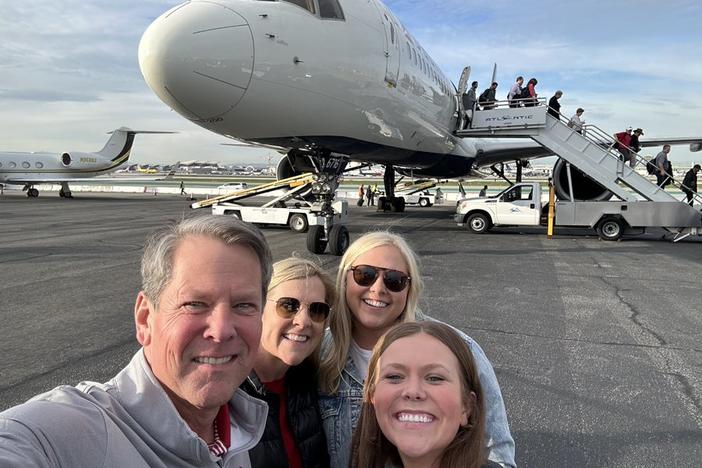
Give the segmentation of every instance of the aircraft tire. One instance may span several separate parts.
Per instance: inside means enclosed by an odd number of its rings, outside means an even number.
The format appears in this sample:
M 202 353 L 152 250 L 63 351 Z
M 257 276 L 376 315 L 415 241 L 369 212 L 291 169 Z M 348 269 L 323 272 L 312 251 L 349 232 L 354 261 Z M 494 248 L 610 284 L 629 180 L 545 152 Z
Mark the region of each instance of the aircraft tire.
M 38 197 L 39 193 L 39 191 L 35 188 L 31 188 L 27 190 L 27 196 L 31 198 L 35 198 Z
M 300 233 L 307 232 L 309 227 L 308 222 L 307 215 L 299 213 L 295 213 L 290 216 L 288 223 L 289 226 L 292 231 Z
M 331 227 L 329 238 L 329 245 L 331 253 L 336 256 L 340 256 L 344 254 L 350 243 L 349 233 L 347 227 L 344 225 L 338 224 Z
M 318 254 L 323 254 L 325 250 L 327 245 L 327 241 L 324 237 L 324 227 L 319 225 L 314 225 L 309 228 L 307 235 L 307 248 L 311 253 Z

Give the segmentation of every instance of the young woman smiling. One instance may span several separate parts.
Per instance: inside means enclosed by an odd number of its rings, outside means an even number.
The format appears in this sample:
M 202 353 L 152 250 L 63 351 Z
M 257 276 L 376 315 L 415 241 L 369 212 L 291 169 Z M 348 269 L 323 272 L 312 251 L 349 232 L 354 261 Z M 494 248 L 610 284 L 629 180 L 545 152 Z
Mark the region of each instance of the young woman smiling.
M 376 344 L 369 365 L 369 374 L 364 387 L 364 401 L 358 426 L 354 434 L 351 468 L 381 468 L 391 465 L 406 468 L 480 468 L 484 462 L 484 407 L 482 391 L 472 355 L 460 336 L 449 326 L 437 322 L 400 323 L 389 330 Z
M 320 368 L 320 407 L 332 466 L 348 466 L 350 456 L 351 436 L 359 418 L 363 396 L 363 385 L 367 375 L 370 356 L 373 348 L 382 335 L 396 323 L 432 320 L 423 316 L 417 305 L 423 286 L 416 255 L 401 236 L 385 231 L 367 233 L 351 244 L 340 261 L 336 284 L 338 296 L 330 315 L 329 328 L 323 340 L 322 361 Z M 486 414 L 486 452 L 489 459 L 505 467 L 514 467 L 514 442 L 510 433 L 503 400 L 492 366 L 478 344 L 465 334 L 458 332 L 466 343 L 474 356 L 485 396 Z
M 247 393 L 267 402 L 269 407 L 267 422 L 261 441 L 249 452 L 253 468 L 325 468 L 329 466 L 329 459 L 317 401 L 317 372 L 321 342 L 330 308 L 335 299 L 334 286 L 331 278 L 315 263 L 301 258 L 289 258 L 273 264 L 273 272 L 263 313 L 261 342 L 253 371 L 241 387 Z

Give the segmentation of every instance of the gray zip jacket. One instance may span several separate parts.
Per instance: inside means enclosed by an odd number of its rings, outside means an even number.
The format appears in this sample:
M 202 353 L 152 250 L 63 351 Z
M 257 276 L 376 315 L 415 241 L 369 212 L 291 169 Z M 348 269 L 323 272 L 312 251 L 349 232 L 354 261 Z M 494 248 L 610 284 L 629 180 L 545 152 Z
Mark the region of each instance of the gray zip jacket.
M 206 443 L 186 424 L 153 374 L 141 349 L 123 370 L 107 383 L 82 382 L 75 387 L 62 386 L 33 398 L 27 402 L 0 413 L 0 466 L 63 467 L 215 467 L 250 468 L 248 450 L 257 444 L 265 427 L 267 408 L 265 403 L 238 390 L 230 401 L 231 447 L 221 459 L 211 454 Z

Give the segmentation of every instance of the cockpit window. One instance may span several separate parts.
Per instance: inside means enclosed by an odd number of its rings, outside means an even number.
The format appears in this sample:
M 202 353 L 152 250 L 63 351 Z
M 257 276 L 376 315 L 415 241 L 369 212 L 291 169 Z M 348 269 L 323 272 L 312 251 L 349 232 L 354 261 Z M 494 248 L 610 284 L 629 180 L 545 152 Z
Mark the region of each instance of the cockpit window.
M 315 3 L 314 0 L 282 0 L 293 4 L 294 4 L 303 8 L 307 10 L 313 14 L 317 14 L 316 13 Z
M 308 11 L 314 15 L 318 12 L 320 17 L 324 19 L 336 19 L 343 20 L 344 18 L 343 12 L 338 0 L 257 0 L 260 1 L 282 1 L 296 5 Z
M 344 16 L 339 3 L 338 0 L 318 0 L 320 16 L 321 18 L 332 19 L 338 19 L 343 20 Z

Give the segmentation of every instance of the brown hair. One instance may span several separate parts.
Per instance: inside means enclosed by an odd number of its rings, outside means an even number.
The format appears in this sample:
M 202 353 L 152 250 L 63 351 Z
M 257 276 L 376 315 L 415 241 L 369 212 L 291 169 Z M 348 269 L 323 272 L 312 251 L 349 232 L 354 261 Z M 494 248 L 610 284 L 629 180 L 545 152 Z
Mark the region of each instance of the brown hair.
M 406 322 L 393 326 L 378 342 L 374 348 L 369 364 L 369 373 L 364 386 L 364 395 L 360 418 L 353 436 L 350 468 L 384 468 L 388 462 L 402 465 L 398 450 L 383 434 L 378 424 L 374 408 L 371 402 L 378 376 L 378 362 L 380 357 L 392 343 L 402 338 L 420 334 L 426 334 L 438 340 L 450 349 L 458 361 L 464 402 L 469 402 L 470 391 L 476 395 L 475 404 L 471 411 L 467 426 L 460 426 L 454 439 L 444 451 L 440 461 L 440 468 L 480 468 L 485 461 L 485 420 L 484 397 L 479 380 L 475 362 L 466 342 L 449 326 L 440 322 L 428 321 L 424 322 Z

